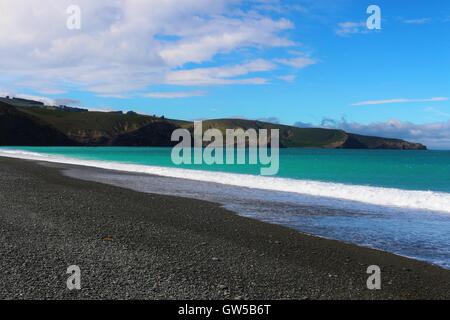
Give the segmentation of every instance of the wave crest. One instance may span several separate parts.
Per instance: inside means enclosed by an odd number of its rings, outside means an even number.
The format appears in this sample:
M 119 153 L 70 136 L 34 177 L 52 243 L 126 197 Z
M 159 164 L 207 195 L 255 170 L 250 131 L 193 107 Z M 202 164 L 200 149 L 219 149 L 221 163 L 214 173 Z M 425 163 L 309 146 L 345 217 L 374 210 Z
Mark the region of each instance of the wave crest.
M 149 174 L 160 176 L 201 181 L 248 188 L 283 192 L 355 202 L 379 206 L 450 213 L 450 193 L 427 191 L 416 191 L 388 188 L 353 185 L 305 180 L 300 180 L 285 178 L 267 177 L 230 173 L 193 170 L 166 167 L 152 166 L 107 161 L 78 159 L 18 150 L 0 150 L 0 156 L 23 159 L 84 166 L 119 171 Z

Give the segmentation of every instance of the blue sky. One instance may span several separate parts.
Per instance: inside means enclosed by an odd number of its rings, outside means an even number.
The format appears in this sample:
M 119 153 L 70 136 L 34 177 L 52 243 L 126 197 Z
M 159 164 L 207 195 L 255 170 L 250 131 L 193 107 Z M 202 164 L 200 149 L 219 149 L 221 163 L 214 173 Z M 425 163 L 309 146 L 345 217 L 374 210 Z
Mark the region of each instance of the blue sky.
M 288 124 L 310 125 L 343 128 L 361 133 L 375 133 L 424 142 L 435 148 L 450 148 L 450 9 L 450 3 L 436 0 L 424 1 L 301 0 L 297 1 L 255 0 L 251 1 L 228 0 L 198 0 L 166 1 L 163 6 L 159 0 L 142 1 L 118 1 L 114 6 L 102 0 L 94 5 L 85 0 L 77 2 L 81 10 L 82 26 L 80 30 L 66 30 L 65 1 L 44 0 L 41 5 L 55 10 L 37 7 L 30 0 L 28 6 L 18 6 L 15 1 L 5 0 L 4 8 L 13 18 L 0 23 L 0 35 L 3 35 L 0 91 L 11 94 L 37 96 L 100 110 L 130 110 L 174 118 L 189 119 L 236 117 L 268 120 Z M 382 30 L 368 30 L 365 23 L 369 15 L 365 12 L 371 3 L 381 7 Z M 45 19 L 55 25 L 41 27 Z M 28 22 L 24 26 L 19 23 L 25 16 Z M 15 40 L 7 38 L 16 32 Z

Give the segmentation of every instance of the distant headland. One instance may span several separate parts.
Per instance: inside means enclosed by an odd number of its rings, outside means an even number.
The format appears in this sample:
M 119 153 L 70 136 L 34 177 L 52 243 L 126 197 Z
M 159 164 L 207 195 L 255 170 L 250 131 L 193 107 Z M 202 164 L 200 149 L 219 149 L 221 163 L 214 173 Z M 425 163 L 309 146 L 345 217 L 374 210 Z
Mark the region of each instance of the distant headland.
M 193 122 L 139 114 L 132 111 L 125 113 L 121 111 L 107 112 L 96 112 L 64 105 L 53 106 L 37 101 L 26 99 L 6 97 L 0 99 L 0 146 L 142 146 L 167 147 L 175 145 L 171 140 L 171 133 L 178 128 L 193 130 Z M 359 135 L 335 129 L 311 128 L 304 128 L 243 119 L 220 119 L 203 121 L 204 130 L 215 128 L 224 132 L 227 129 L 280 129 L 280 146 L 284 148 L 296 148 L 363 149 L 422 150 L 428 149 L 424 145 L 403 140 Z

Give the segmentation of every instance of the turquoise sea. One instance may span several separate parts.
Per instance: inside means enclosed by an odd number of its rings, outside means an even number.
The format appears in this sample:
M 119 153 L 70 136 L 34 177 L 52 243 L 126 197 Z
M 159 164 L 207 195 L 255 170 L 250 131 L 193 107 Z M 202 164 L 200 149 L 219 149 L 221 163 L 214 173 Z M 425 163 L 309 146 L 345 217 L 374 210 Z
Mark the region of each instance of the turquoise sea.
M 312 149 L 294 149 L 280 149 L 280 170 L 277 177 L 349 184 L 416 190 L 450 192 L 450 151 L 409 151 L 387 150 L 334 150 Z M 97 148 L 77 147 L 22 147 L 19 149 L 29 151 L 82 159 L 110 161 L 155 166 L 174 167 L 198 170 L 218 171 L 236 173 L 258 175 L 260 167 L 256 165 L 189 165 L 175 166 L 171 160 L 171 148 L 104 147 Z
M 307 233 L 375 248 L 433 263 L 450 269 L 450 151 L 342 150 L 300 149 L 280 149 L 280 172 L 274 177 L 259 177 L 260 167 L 256 165 L 190 165 L 176 166 L 171 159 L 171 148 L 102 147 L 98 148 L 76 147 L 22 147 L 17 148 L 0 148 L 0 155 L 31 159 L 84 165 L 116 170 L 116 173 L 93 174 L 86 175 L 82 172 L 72 173 L 75 177 L 109 183 L 142 191 L 190 197 L 218 202 L 242 215 L 273 223 L 287 226 Z M 145 175 L 129 175 L 126 171 Z M 157 179 L 146 174 L 157 175 Z

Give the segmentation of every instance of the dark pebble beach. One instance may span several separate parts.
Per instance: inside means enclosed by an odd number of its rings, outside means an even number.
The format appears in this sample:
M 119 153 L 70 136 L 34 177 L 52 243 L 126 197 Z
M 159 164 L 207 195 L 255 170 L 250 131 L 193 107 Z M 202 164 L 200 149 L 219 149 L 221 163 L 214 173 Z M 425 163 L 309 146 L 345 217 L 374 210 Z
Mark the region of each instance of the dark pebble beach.
M 189 199 L 141 193 L 109 185 L 70 178 L 62 174 L 61 169 L 48 167 L 32 161 L 0 158 L 0 299 L 276 299 L 450 299 L 450 271 L 425 263 L 379 251 L 306 235 L 290 229 L 239 216 L 213 203 Z M 366 283 L 369 276 L 366 272 L 371 264 L 381 267 L 382 290 L 369 290 Z M 67 267 L 77 265 L 81 270 L 81 290 L 68 290 L 66 284 L 68 276 Z

